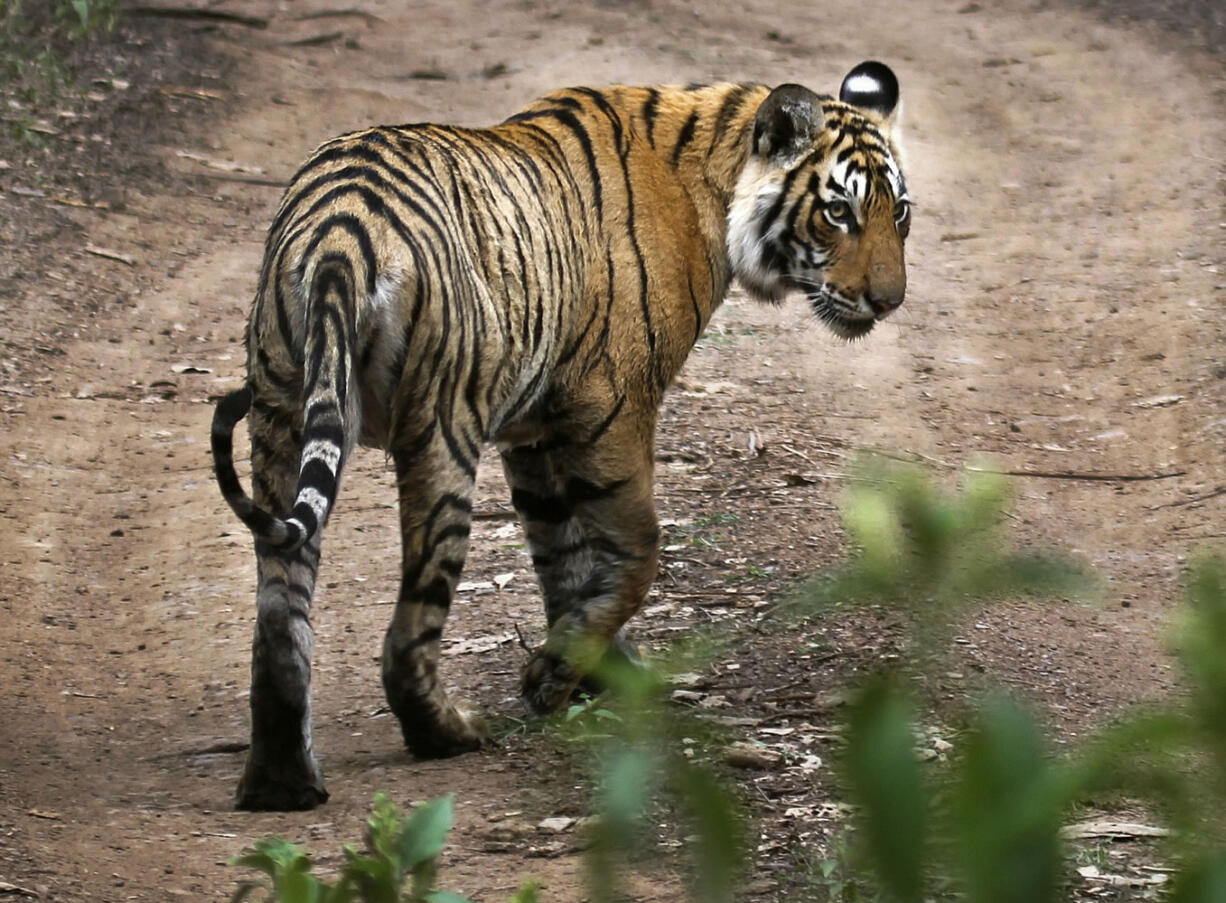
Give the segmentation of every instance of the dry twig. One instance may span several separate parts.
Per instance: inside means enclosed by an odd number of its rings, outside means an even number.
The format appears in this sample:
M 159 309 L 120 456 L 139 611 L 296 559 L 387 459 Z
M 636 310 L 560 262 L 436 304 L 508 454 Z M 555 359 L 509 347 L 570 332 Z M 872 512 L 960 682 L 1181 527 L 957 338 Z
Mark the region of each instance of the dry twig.
M 269 19 L 218 10 L 188 7 L 125 6 L 122 13 L 127 16 L 139 16 L 191 20 L 199 20 L 237 24 L 258 29 L 268 28 Z

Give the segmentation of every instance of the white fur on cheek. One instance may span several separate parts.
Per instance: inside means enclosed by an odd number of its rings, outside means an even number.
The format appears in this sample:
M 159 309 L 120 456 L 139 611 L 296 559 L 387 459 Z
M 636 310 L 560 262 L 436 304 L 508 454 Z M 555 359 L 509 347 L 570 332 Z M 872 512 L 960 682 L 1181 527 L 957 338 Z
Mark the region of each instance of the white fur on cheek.
M 726 243 L 732 271 L 746 291 L 759 300 L 778 301 L 786 292 L 777 275 L 764 269 L 761 264 L 764 241 L 761 236 L 760 224 L 763 216 L 775 201 L 782 187 L 780 173 L 773 173 L 759 159 L 751 157 L 739 177 L 729 209 Z

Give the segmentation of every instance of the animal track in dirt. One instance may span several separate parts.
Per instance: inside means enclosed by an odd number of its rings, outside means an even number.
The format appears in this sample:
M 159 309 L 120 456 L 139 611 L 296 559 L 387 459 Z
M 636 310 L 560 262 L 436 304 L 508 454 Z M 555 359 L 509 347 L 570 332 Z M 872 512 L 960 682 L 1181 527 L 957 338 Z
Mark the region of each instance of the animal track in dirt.
M 278 186 L 320 139 L 373 122 L 437 119 L 474 124 L 496 121 L 547 89 L 580 82 L 797 81 L 830 91 L 850 63 L 873 55 L 900 73 L 915 224 L 908 249 L 912 285 L 905 309 L 866 341 L 844 346 L 808 320 L 802 303 L 764 309 L 734 294 L 697 347 L 662 411 L 656 481 L 664 534 L 660 576 L 634 633 L 651 650 L 706 625 L 732 625 L 741 653 L 715 662 L 678 697 L 724 720 L 732 738 L 781 753 L 733 775 L 751 802 L 759 838 L 747 899 L 807 899 L 796 863 L 826 856 L 846 820 L 831 774 L 841 693 L 902 642 L 889 611 L 842 615 L 778 631 L 772 607 L 799 580 L 841 554 L 836 504 L 859 446 L 924 455 L 951 481 L 961 465 L 988 457 L 1006 470 L 1170 478 L 1153 481 L 1015 478 L 1015 533 L 1026 543 L 1064 547 L 1094 564 L 1106 581 L 1097 605 L 1010 603 L 985 610 L 964 627 L 953 668 L 932 689 L 929 747 L 956 741 L 939 712 L 989 679 L 1019 689 L 1069 741 L 1129 703 L 1173 690 L 1163 633 L 1177 607 L 1183 556 L 1221 536 L 1223 399 L 1223 67 L 1170 33 L 1133 23 L 1110 25 L 1071 9 L 913 1 L 900 30 L 896 6 L 879 0 L 801 8 L 771 0 L 741 4 L 482 5 L 363 3 L 364 17 L 305 18 L 325 5 L 242 0 L 226 8 L 270 21 L 262 31 L 231 23 L 125 26 L 82 106 L 41 149 L 7 143 L 0 157 L 0 304 L 7 327 L 0 341 L 0 686 L 0 878 L 55 900 L 220 899 L 237 878 L 224 860 L 264 833 L 287 833 L 334 866 L 378 788 L 404 803 L 456 790 L 458 823 L 442 868 L 447 884 L 479 900 L 504 900 L 522 877 L 542 878 L 548 901 L 581 898 L 577 835 L 537 829 L 583 816 L 580 771 L 540 732 L 510 733 L 500 748 L 441 762 L 411 762 L 383 705 L 376 658 L 399 572 L 393 485 L 381 455 L 359 453 L 327 536 L 317 609 L 316 732 L 333 800 L 312 814 L 256 815 L 231 811 L 245 735 L 253 581 L 248 538 L 217 496 L 207 453 L 210 400 L 242 378 L 241 332 Z M 531 569 L 496 469 L 482 468 L 471 554 L 447 633 L 446 678 L 493 717 L 517 716 L 518 629 L 531 639 L 543 630 Z M 635 886 L 641 900 L 676 900 L 679 872 L 667 864 Z

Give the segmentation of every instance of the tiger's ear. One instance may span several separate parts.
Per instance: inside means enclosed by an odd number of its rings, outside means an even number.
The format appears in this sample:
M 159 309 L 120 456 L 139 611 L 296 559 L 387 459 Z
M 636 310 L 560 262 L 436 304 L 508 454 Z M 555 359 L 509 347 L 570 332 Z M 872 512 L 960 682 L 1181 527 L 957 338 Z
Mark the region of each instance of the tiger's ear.
M 774 89 L 760 105 L 756 115 L 753 134 L 753 152 L 767 158 L 787 158 L 795 155 L 808 146 L 824 122 L 820 96 L 798 84 L 785 84 Z
M 865 61 L 853 68 L 843 80 L 839 95 L 841 101 L 868 111 L 881 118 L 890 130 L 896 125 L 900 96 L 898 80 L 892 70 L 884 64 L 876 61 Z

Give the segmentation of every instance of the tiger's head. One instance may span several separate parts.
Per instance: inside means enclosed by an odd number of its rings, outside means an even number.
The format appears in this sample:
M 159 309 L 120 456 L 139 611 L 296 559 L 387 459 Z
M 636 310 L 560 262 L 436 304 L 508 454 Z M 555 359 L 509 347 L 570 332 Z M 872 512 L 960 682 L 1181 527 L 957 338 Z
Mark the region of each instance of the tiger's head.
M 910 204 L 893 135 L 899 104 L 899 86 L 893 71 L 879 62 L 864 62 L 845 77 L 837 100 L 792 83 L 775 88 L 758 107 L 752 130 L 752 143 L 729 209 L 727 241 L 733 272 L 750 295 L 774 303 L 790 291 L 804 292 L 816 314 L 837 335 L 851 340 L 865 335 L 904 301 L 906 281 L 903 247 L 911 221 Z

